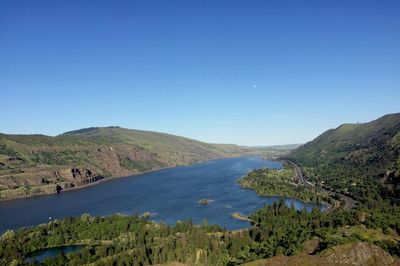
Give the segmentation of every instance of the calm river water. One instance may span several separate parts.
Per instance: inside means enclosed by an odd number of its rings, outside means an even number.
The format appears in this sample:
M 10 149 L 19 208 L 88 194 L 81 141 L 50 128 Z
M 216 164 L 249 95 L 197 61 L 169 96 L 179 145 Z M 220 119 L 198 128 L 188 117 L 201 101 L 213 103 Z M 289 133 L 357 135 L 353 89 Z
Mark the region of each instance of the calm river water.
M 116 179 L 93 186 L 56 195 L 49 195 L 5 202 L 0 202 L 0 234 L 6 230 L 35 225 L 49 221 L 49 216 L 53 219 L 69 216 L 78 216 L 84 213 L 88 213 L 92 215 L 109 215 L 114 213 L 139 214 L 146 212 L 153 213 L 152 219 L 172 224 L 179 220 L 191 219 L 196 223 L 200 223 L 206 218 L 210 224 L 217 224 L 228 229 L 237 229 L 247 227 L 248 222 L 231 219 L 231 213 L 238 212 L 248 215 L 267 204 L 279 201 L 279 197 L 259 197 L 251 190 L 243 189 L 236 183 L 237 179 L 254 169 L 266 167 L 273 168 L 281 168 L 281 162 L 267 161 L 257 157 L 241 157 L 209 161 L 189 166 L 171 168 L 136 176 Z M 314 207 L 324 208 L 323 206 L 288 198 L 284 200 L 289 205 L 294 205 L 297 209 L 306 208 L 310 210 Z M 211 203 L 207 205 L 202 205 L 198 203 L 201 198 L 212 199 Z

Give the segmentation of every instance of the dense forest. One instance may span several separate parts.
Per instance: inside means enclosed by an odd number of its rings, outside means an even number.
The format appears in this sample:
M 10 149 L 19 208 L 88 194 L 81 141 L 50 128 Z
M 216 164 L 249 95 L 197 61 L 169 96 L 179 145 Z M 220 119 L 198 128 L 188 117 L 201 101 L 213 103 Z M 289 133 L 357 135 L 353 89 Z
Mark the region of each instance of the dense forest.
M 325 213 L 315 210 L 311 212 L 296 210 L 287 206 L 282 201 L 261 209 L 250 217 L 253 221 L 253 226 L 246 230 L 228 231 L 213 225 L 208 225 L 206 220 L 202 225 L 194 225 L 191 221 L 179 222 L 174 226 L 154 223 L 138 216 L 128 216 L 116 215 L 108 217 L 92 217 L 86 214 L 76 218 L 67 218 L 30 228 L 7 232 L 1 237 L 0 248 L 1 264 L 21 265 L 34 263 L 23 260 L 33 251 L 55 246 L 72 245 L 86 245 L 80 251 L 48 258 L 43 261 L 43 265 L 80 265 L 96 262 L 96 265 L 147 265 L 177 261 L 182 263 L 204 265 L 235 265 L 246 262 L 278 255 L 295 255 L 303 250 L 303 244 L 306 240 L 317 239 L 318 243 L 313 249 L 316 254 L 339 244 L 366 241 L 380 246 L 393 255 L 400 256 L 400 250 L 396 237 L 400 231 L 400 208 L 383 204 L 383 211 L 360 208 L 356 210 Z M 383 227 L 383 231 L 375 230 Z

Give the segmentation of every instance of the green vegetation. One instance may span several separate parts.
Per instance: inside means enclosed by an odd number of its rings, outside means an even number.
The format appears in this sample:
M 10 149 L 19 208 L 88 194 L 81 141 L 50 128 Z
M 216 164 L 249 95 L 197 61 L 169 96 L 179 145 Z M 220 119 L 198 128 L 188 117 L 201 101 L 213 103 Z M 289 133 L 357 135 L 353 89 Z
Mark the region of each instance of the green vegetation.
M 400 140 L 400 114 L 392 114 L 366 124 L 346 124 L 334 130 L 329 130 L 313 141 L 302 146 L 287 157 L 300 165 L 307 178 L 319 186 L 344 193 L 360 201 L 355 208 L 348 210 L 337 210 L 322 214 L 317 208 L 311 212 L 295 210 L 286 206 L 282 201 L 263 208 L 250 216 L 252 226 L 247 230 L 227 231 L 215 226 L 211 226 L 205 221 L 203 225 L 193 225 L 190 221 L 178 223 L 174 226 L 153 223 L 143 217 L 131 216 L 91 217 L 87 215 L 77 218 L 67 218 L 31 228 L 5 232 L 0 240 L 0 264 L 24 265 L 23 257 L 35 250 L 62 245 L 87 244 L 85 248 L 77 252 L 46 259 L 44 265 L 80 265 L 95 262 L 96 265 L 147 265 L 161 263 L 181 262 L 191 265 L 233 265 L 270 258 L 277 255 L 293 256 L 302 253 L 310 241 L 316 242 L 312 249 L 306 253 L 323 257 L 336 256 L 332 250 L 340 251 L 354 247 L 353 243 L 365 242 L 379 246 L 394 256 L 400 257 L 400 207 L 398 203 L 399 198 Z M 299 184 L 294 179 L 294 170 L 288 166 L 281 170 L 258 169 L 250 173 L 240 181 L 242 186 L 253 189 L 258 193 L 264 195 L 281 195 L 294 197 L 310 201 L 321 201 L 325 196 Z M 31 157 L 25 157 L 20 151 L 22 143 L 39 141 L 43 139 L 54 145 L 54 140 L 41 136 L 35 139 L 23 137 L 19 144 L 2 146 L 1 160 L 9 160 L 10 156 L 18 157 L 7 163 L 6 167 L 2 166 L 3 171 L 9 171 L 11 166 L 32 163 Z M 79 136 L 79 142 L 99 144 L 105 140 L 112 149 L 120 149 L 110 144 L 120 142 L 113 133 L 107 137 L 96 128 L 69 133 L 60 139 Z M 139 141 L 132 144 L 140 146 L 137 150 L 146 150 L 146 145 Z M 92 157 L 89 152 L 84 159 Z M 161 157 L 158 152 L 152 156 Z M 124 141 L 130 141 L 127 136 Z M 100 150 L 106 148 L 100 145 Z
M 109 127 L 105 128 L 90 128 L 73 131 L 54 137 L 39 135 L 12 135 L 0 134 L 0 199 L 8 199 L 35 195 L 29 190 L 22 194 L 19 188 L 28 186 L 35 189 L 36 194 L 43 194 L 53 190 L 42 189 L 44 185 L 65 183 L 65 188 L 74 187 L 93 182 L 92 177 L 96 175 L 95 181 L 109 177 L 127 176 L 162 168 L 227 157 L 251 155 L 259 155 L 269 158 L 287 153 L 288 149 L 279 147 L 269 148 L 259 148 L 251 149 L 235 145 L 221 144 L 209 144 L 177 136 L 161 133 L 126 129 L 118 127 Z M 80 173 L 90 171 L 89 179 L 85 173 L 78 177 L 72 174 L 72 169 L 78 169 Z
M 327 131 L 317 138 L 295 150 L 283 159 L 289 159 L 300 165 L 305 176 L 319 187 L 349 195 L 358 201 L 358 205 L 355 209 L 348 212 L 340 211 L 322 215 L 314 221 L 312 234 L 322 240 L 320 245 L 328 247 L 353 241 L 365 241 L 377 244 L 394 255 L 399 256 L 399 239 L 400 209 L 398 205 L 400 192 L 400 114 L 391 114 L 366 124 L 345 124 L 336 129 Z M 259 169 L 250 173 L 240 181 L 242 186 L 253 189 L 260 195 L 277 195 L 290 196 L 306 200 L 319 201 L 316 190 L 296 184 L 293 179 L 294 171 L 287 167 L 282 170 Z M 258 223 L 270 222 L 270 214 L 260 217 L 255 214 L 252 219 Z M 284 224 L 286 228 L 289 223 L 277 220 L 275 224 Z M 310 223 L 304 227 L 305 231 L 309 230 Z M 333 225 L 333 229 L 325 230 Z M 322 225 L 324 229 L 316 229 Z M 328 195 L 323 195 L 326 201 Z
M 317 210 L 310 212 L 300 211 L 287 207 L 282 201 L 264 208 L 251 216 L 254 225 L 247 230 L 228 232 L 216 226 L 209 226 L 206 221 L 203 225 L 193 225 L 190 221 L 177 223 L 174 227 L 163 224 L 157 224 L 137 216 L 126 216 L 116 215 L 108 217 L 92 217 L 85 214 L 77 218 L 66 218 L 31 228 L 5 232 L 0 241 L 0 264 L 14 263 L 13 265 L 23 264 L 23 258 L 33 251 L 56 246 L 86 244 L 86 247 L 74 253 L 62 254 L 54 258 L 46 258 L 44 265 L 80 265 L 96 262 L 96 265 L 120 265 L 124 264 L 145 265 L 177 261 L 191 265 L 234 265 L 259 259 L 268 258 L 277 255 L 296 255 L 303 251 L 303 242 L 312 239 L 319 239 L 314 253 L 318 254 L 331 247 L 341 244 L 365 241 L 379 245 L 394 255 L 400 255 L 399 242 L 400 224 L 392 221 L 400 221 L 400 209 L 387 206 L 391 210 L 383 213 L 376 211 L 371 212 L 363 209 L 330 213 L 322 213 Z M 383 231 L 377 230 L 382 227 L 387 228 Z
M 239 184 L 243 187 L 255 190 L 258 195 L 269 196 L 281 196 L 297 198 L 305 201 L 309 201 L 319 203 L 323 201 L 330 202 L 330 197 L 326 193 L 318 192 L 303 184 L 298 182 L 295 177 L 296 177 L 295 171 L 293 167 L 286 166 L 282 169 L 258 169 L 251 172 L 243 178 L 239 180 Z
M 378 201 L 382 198 L 397 201 L 400 197 L 400 113 L 384 116 L 371 122 L 363 124 L 345 124 L 335 129 L 329 130 L 310 142 L 297 149 L 288 156 L 292 160 L 301 165 L 308 179 L 319 185 L 336 190 L 343 193 L 348 193 L 361 202 Z

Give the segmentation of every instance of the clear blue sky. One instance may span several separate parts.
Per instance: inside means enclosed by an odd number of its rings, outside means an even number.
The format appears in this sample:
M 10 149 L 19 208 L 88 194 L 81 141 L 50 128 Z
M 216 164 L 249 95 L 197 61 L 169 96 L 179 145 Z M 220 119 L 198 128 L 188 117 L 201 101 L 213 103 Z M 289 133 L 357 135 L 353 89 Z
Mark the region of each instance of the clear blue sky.
M 213 143 L 233 143 L 245 145 L 264 145 L 307 142 L 328 129 L 345 122 L 365 122 L 386 114 L 400 111 L 400 1 L 336 0 L 316 1 L 230 1 L 226 0 L 194 1 L 35 1 L 1 0 L 0 8 L 0 133 L 37 133 L 56 135 L 65 131 L 87 127 L 117 125 L 129 128 L 166 132 Z

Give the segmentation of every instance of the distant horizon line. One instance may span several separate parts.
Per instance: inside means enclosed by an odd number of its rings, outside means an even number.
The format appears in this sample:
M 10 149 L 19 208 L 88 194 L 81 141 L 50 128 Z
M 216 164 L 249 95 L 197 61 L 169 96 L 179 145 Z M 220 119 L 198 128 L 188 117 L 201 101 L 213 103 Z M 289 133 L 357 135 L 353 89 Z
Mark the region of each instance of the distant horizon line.
M 379 117 L 371 120 L 367 122 L 361 122 L 359 121 L 350 123 L 346 122 L 342 123 L 336 127 L 329 128 L 322 132 L 318 135 L 311 139 L 303 142 L 286 143 L 280 144 L 258 145 L 243 145 L 234 143 L 216 142 L 211 142 L 203 140 L 199 140 L 198 138 L 194 137 L 189 137 L 179 134 L 169 133 L 160 131 L 137 129 L 127 128 L 116 125 L 108 126 L 98 126 L 84 127 L 79 129 L 69 130 L 63 132 L 55 135 L 46 135 L 42 133 L 27 133 L 23 134 L 19 133 L 4 133 L 0 132 L 0 134 L 11 135 L 39 135 L 51 137 L 56 137 L 61 135 L 67 133 L 91 129 L 106 128 L 119 128 L 128 130 L 132 130 L 146 132 L 156 133 L 161 134 L 165 134 L 184 138 L 194 140 L 205 143 L 212 144 L 235 145 L 241 147 L 248 147 L 255 148 L 281 146 L 292 146 L 297 145 L 299 146 L 311 141 L 320 135 L 327 130 L 336 129 L 344 125 L 352 124 L 357 125 L 366 124 L 381 118 L 391 116 L 395 116 L 400 115 L 400 112 L 392 112 L 394 113 L 389 113 L 382 115 Z
M 198 139 L 170 133 L 158 131 L 129 128 L 124 127 L 120 126 L 113 125 L 111 126 L 93 126 L 81 128 L 78 129 L 65 131 L 61 133 L 53 135 L 52 134 L 36 133 L 10 133 L 0 132 L 0 134 L 7 135 L 18 135 L 33 136 L 38 135 L 36 136 L 56 137 L 60 136 L 64 134 L 83 130 L 95 129 L 108 128 L 117 128 L 129 130 L 139 131 L 153 133 L 164 134 L 190 139 L 209 144 L 231 145 L 235 145 L 240 147 L 259 148 L 269 148 L 287 146 L 299 146 L 305 144 L 305 142 L 303 143 L 286 143 L 282 144 L 252 145 L 243 145 L 234 143 L 214 142 L 210 142 L 199 140 Z

